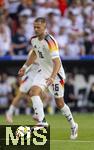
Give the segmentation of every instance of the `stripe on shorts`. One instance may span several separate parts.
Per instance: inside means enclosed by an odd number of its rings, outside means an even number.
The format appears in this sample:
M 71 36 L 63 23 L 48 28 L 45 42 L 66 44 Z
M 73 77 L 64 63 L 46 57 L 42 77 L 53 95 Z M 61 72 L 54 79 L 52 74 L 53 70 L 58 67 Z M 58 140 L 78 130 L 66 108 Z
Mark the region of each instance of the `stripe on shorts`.
M 20 84 L 23 84 L 28 78 L 28 76 L 25 76 L 27 77 L 23 80 L 21 80 Z
M 60 80 L 61 85 L 64 86 L 64 82 L 65 83 L 62 76 L 58 73 L 59 74 L 57 74 Z

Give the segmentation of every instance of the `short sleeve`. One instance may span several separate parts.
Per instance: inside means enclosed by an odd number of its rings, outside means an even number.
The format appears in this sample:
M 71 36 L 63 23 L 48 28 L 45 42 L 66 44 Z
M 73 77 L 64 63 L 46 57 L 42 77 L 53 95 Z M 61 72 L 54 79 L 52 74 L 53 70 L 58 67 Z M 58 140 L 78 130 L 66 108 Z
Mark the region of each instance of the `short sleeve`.
M 49 50 L 51 54 L 52 58 L 53 59 L 57 57 L 59 57 L 59 50 L 58 45 L 55 39 L 54 40 L 54 36 L 53 38 L 52 36 L 48 34 L 45 38 L 46 41 L 48 45 Z

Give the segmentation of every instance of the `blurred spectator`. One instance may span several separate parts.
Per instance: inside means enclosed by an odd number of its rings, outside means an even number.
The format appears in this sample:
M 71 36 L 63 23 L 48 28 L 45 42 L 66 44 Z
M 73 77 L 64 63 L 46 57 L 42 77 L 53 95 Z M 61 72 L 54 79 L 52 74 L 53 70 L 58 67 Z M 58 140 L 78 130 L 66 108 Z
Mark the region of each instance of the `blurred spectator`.
M 65 102 L 69 104 L 70 102 L 70 104 L 74 104 L 75 107 L 77 107 L 77 99 L 75 95 L 75 89 L 74 85 L 73 81 L 74 83 L 74 78 L 72 74 L 69 74 L 66 80 L 65 84 L 64 88 L 65 87 L 64 97 L 65 101 Z
M 27 40 L 25 36 L 24 35 L 24 31 L 23 27 L 19 26 L 16 33 L 13 37 L 13 44 L 12 45 L 13 49 L 12 54 L 17 55 L 26 55 L 28 53 L 27 50 Z
M 93 53 L 93 47 L 92 34 L 90 28 L 85 28 L 84 37 L 84 43 L 86 51 L 86 55 L 89 55 Z
M 0 0 L 0 8 L 3 4 L 4 6 L 4 0 Z
M 20 3 L 20 1 L 18 0 L 4 0 L 5 2 L 5 4 L 4 9 L 5 7 L 4 13 L 6 9 L 7 15 L 6 21 L 7 23 L 11 29 L 11 30 L 13 36 L 16 31 L 16 29 L 18 25 L 18 20 L 17 9 Z
M 61 15 L 64 15 L 64 13 L 67 8 L 68 3 L 67 0 L 57 0 L 58 2 L 58 6 L 61 12 Z
M 24 9 L 24 10 L 20 12 L 19 17 L 19 25 L 23 27 L 25 32 L 24 34 L 27 40 L 29 40 L 33 34 L 34 29 L 33 31 L 33 24 L 32 26 L 33 22 L 33 19 L 35 18 L 32 18 L 30 9 Z
M 29 9 L 32 10 L 32 0 L 21 0 L 21 2 L 18 7 L 17 10 L 18 16 L 19 14 L 19 13 L 25 9 Z
M 69 42 L 67 46 L 66 47 L 65 55 L 73 57 L 83 55 L 85 55 L 85 49 L 83 45 L 79 44 L 80 43 L 76 40 L 77 38 L 78 37 L 74 35 L 76 34 L 70 33 L 69 36 Z
M 15 29 L 16 31 L 17 22 L 17 18 L 18 20 L 17 15 L 17 9 L 20 3 L 20 1 L 18 0 L 5 0 L 5 11 L 6 9 L 8 14 L 7 21 L 8 23 L 11 28 L 11 29 L 13 32 L 14 34 L 14 30 L 16 33 Z
M 7 107 L 9 105 L 9 101 L 12 97 L 11 98 L 12 94 L 12 90 L 11 87 L 7 82 L 7 74 L 3 73 L 5 74 L 0 75 L 0 106 L 5 107 Z
M 13 19 L 17 19 L 17 9 L 20 4 L 20 1 L 18 0 L 5 0 L 5 7 L 8 11 L 11 18 Z
M 57 24 L 57 17 L 52 11 L 50 14 L 49 12 L 47 17 L 48 23 L 48 31 L 54 36 L 58 35 L 59 31 L 59 28 Z
M 71 0 L 71 2 L 69 6 L 66 10 L 67 14 L 69 12 L 71 12 L 76 15 L 81 15 L 83 8 L 82 0 Z
M 79 38 L 77 40 L 81 38 L 83 35 L 83 24 L 84 20 L 83 20 L 82 16 L 78 16 L 78 13 L 77 15 L 78 12 L 71 12 L 71 10 L 68 14 L 68 16 L 71 21 L 71 25 L 69 29 L 69 33 L 70 32 L 76 33 L 74 34 Z M 78 18 L 79 17 L 81 18 Z
M 94 83 L 92 83 L 88 96 L 88 98 L 89 102 L 90 102 L 94 103 Z
M 10 29 L 6 23 L 5 24 L 5 19 L 3 14 L 0 14 L 0 56 L 3 56 L 9 54 L 11 49 L 11 33 Z
M 62 27 L 61 25 L 59 33 L 56 38 L 59 45 L 60 50 L 59 53 L 60 51 L 60 56 L 66 55 L 65 54 L 66 49 L 68 42 L 68 35 L 66 33 L 66 29 L 65 24 L 62 24 Z
M 70 101 L 77 99 L 75 98 L 74 87 L 75 89 L 74 84 L 74 78 L 72 74 L 68 74 L 66 79 L 65 86 L 65 92 L 64 93 L 65 97 L 64 95 L 66 102 L 72 102 Z
M 46 17 L 48 13 L 51 13 L 52 12 L 60 15 L 61 14 L 59 9 L 58 8 L 58 4 L 57 0 L 56 1 L 52 0 L 47 0 L 49 1 L 43 0 L 36 0 L 35 3 L 35 4 L 37 11 L 37 17 L 42 16 L 42 17 Z
M 88 19 L 91 18 L 91 14 L 94 6 L 94 2 L 91 0 L 86 0 L 84 4 L 84 7 L 83 12 L 86 18 L 87 17 Z M 87 21 L 87 20 L 86 19 L 86 21 Z

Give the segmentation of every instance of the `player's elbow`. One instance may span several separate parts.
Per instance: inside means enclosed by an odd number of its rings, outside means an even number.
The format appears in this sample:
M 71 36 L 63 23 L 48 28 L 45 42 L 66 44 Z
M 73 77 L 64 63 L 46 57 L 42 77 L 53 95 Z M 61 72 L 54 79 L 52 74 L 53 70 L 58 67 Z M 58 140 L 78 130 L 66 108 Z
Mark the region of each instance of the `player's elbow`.
M 54 60 L 53 58 L 53 62 L 55 66 L 58 66 L 56 65 L 61 66 L 61 63 L 59 58 L 55 58 Z

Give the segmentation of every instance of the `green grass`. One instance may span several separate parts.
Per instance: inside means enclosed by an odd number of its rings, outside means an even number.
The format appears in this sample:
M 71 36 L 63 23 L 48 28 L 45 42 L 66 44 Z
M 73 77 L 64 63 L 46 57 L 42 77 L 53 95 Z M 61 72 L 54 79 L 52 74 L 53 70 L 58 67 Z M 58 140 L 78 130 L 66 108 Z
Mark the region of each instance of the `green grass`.
M 70 135 L 70 127 L 68 123 L 64 117 L 65 116 L 59 115 L 51 115 L 53 116 L 47 115 L 46 118 L 49 124 L 50 122 L 50 127 L 51 145 L 51 150 L 94 150 L 94 114 L 74 114 L 74 119 L 75 117 L 76 122 L 78 122 L 79 126 L 79 135 L 77 140 L 73 141 L 72 141 L 69 139 Z M 14 119 L 14 124 L 19 125 L 25 125 L 27 124 L 32 125 L 36 123 L 33 121 L 31 116 L 19 115 L 21 116 L 15 116 Z M 6 124 L 4 116 L 0 116 L 0 124 L 2 125 Z

